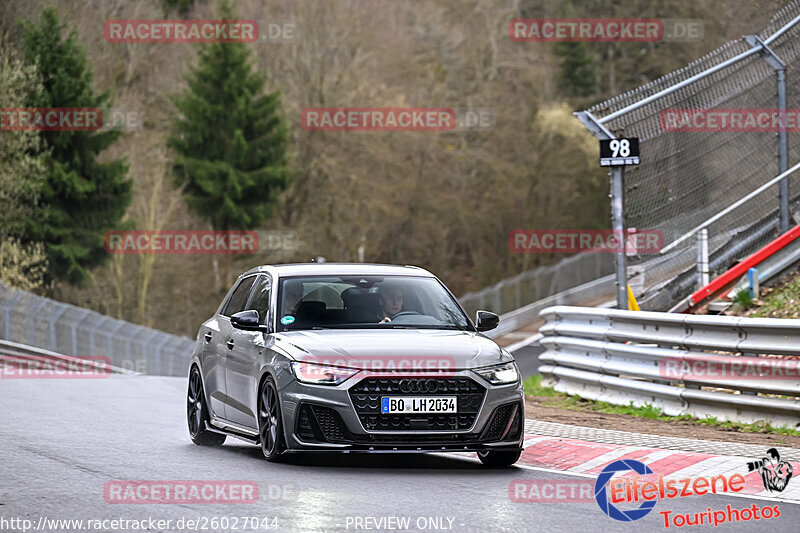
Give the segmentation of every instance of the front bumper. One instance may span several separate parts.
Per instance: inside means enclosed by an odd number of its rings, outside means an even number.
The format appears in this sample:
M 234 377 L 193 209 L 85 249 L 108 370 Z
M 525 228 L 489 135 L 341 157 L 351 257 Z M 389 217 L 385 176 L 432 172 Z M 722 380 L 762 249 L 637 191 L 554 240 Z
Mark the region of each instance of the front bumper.
M 383 375 L 356 376 L 336 387 L 308 385 L 293 380 L 280 390 L 280 396 L 288 452 L 315 451 L 390 453 L 407 452 L 411 453 L 453 451 L 470 452 L 493 450 L 519 450 L 522 444 L 524 423 L 524 396 L 521 383 L 494 386 L 470 371 L 463 370 L 444 377 L 434 374 L 416 374 L 412 377 L 396 376 L 390 373 Z M 432 414 L 381 415 L 378 410 L 381 395 L 419 395 L 456 396 L 458 400 L 457 414 Z

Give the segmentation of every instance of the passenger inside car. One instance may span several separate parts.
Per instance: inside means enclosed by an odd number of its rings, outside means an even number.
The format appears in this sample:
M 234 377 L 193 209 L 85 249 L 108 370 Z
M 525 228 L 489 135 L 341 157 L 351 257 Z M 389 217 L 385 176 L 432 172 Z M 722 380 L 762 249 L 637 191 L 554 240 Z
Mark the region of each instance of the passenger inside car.
M 283 310 L 281 316 L 292 315 L 297 315 L 303 295 L 303 285 L 301 281 L 297 280 L 287 280 L 284 287 L 285 294 L 283 298 Z

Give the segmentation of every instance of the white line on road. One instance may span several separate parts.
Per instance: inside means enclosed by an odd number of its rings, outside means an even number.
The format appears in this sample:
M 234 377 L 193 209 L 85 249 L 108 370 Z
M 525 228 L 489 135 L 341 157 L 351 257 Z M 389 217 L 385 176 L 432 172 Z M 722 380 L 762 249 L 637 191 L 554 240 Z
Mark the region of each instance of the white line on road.
M 519 349 L 534 343 L 540 340 L 544 335 L 537 333 L 523 340 L 508 346 L 505 348 L 507 351 L 512 352 Z

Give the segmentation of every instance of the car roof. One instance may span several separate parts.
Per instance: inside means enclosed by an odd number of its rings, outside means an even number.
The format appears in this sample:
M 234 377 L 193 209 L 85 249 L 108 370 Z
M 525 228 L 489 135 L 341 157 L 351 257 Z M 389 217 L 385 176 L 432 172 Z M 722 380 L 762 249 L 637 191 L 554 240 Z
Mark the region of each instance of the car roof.
M 428 277 L 435 277 L 431 273 L 424 269 L 414 266 L 356 263 L 302 263 L 271 265 L 263 265 L 252 269 L 241 275 L 265 272 L 275 277 L 342 275 L 348 276 L 367 275 L 400 275 Z

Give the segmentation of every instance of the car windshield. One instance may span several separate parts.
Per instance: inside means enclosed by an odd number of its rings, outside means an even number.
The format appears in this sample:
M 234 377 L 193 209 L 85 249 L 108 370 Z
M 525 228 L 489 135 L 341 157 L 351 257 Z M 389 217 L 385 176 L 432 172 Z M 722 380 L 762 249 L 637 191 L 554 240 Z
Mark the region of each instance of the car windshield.
M 372 328 L 376 329 L 409 328 L 473 330 L 466 316 L 450 294 L 437 279 L 428 277 L 402 276 L 306 276 L 302 277 L 285 278 L 280 281 L 278 309 L 278 331 L 336 328 Z

